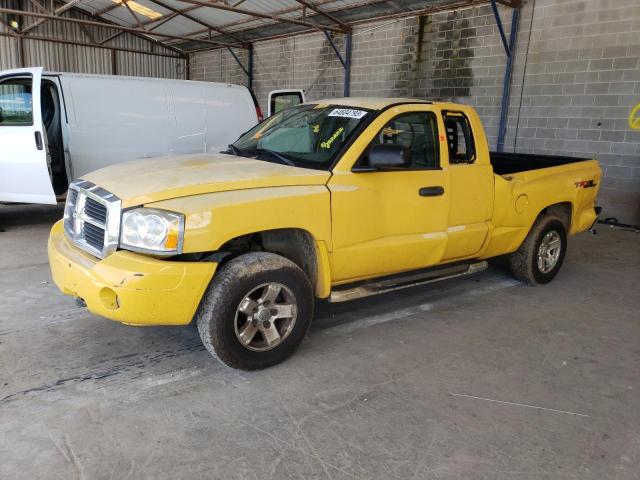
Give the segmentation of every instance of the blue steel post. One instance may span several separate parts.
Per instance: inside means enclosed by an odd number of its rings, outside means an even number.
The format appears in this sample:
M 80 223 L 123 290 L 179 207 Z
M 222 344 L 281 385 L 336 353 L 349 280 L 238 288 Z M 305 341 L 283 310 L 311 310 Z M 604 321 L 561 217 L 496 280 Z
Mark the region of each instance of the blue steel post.
M 498 132 L 497 151 L 502 153 L 504 146 L 506 133 L 511 83 L 517 36 L 519 24 L 520 8 L 514 8 L 512 14 L 510 37 L 507 45 L 501 21 L 495 4 L 495 0 L 493 0 L 492 5 L 498 26 L 504 45 L 507 59 L 504 76 Z
M 501 20 L 497 5 L 496 0 L 491 0 L 491 4 L 496 21 L 504 48 L 507 54 L 507 56 L 511 56 L 511 51 L 508 45 L 503 26 Z
M 345 34 L 345 53 L 344 58 L 340 53 L 331 36 L 327 31 L 323 31 L 330 45 L 334 51 L 337 57 L 343 66 L 344 72 L 344 87 L 343 91 L 346 98 L 350 95 L 351 60 L 352 52 L 352 35 L 350 32 Z

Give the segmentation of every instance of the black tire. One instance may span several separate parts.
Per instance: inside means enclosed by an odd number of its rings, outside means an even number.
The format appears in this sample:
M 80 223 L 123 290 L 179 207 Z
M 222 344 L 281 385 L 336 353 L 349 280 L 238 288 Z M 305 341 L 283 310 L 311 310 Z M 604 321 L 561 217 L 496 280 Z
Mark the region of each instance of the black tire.
M 541 215 L 535 222 L 531 230 L 523 243 L 516 252 L 512 253 L 509 257 L 510 268 L 513 275 L 518 279 L 532 286 L 546 284 L 550 282 L 556 276 L 562 265 L 565 255 L 567 247 L 567 235 L 564 223 L 557 217 L 549 215 Z M 541 244 L 543 240 L 550 232 L 555 232 L 558 236 L 561 242 L 559 253 L 554 265 L 549 271 L 543 271 L 540 267 L 538 261 L 538 255 Z
M 261 252 L 255 252 L 242 255 L 226 263 L 215 275 L 201 302 L 195 317 L 200 337 L 210 354 L 232 368 L 251 370 L 267 368 L 283 361 L 293 354 L 302 341 L 310 325 L 313 316 L 314 304 L 313 290 L 309 281 L 304 272 L 293 262 L 276 254 Z M 236 333 L 238 324 L 242 321 L 243 315 L 239 311 L 240 303 L 252 292 L 271 281 L 283 286 L 289 297 L 294 296 L 297 311 L 293 325 L 278 345 L 266 351 L 254 351 L 242 344 Z M 249 317 L 244 317 L 247 322 Z

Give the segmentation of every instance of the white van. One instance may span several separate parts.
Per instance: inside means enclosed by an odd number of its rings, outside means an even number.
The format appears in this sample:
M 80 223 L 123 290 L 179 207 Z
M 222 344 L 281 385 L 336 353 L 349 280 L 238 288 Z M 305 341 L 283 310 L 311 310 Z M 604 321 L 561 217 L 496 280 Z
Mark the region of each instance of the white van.
M 219 83 L 116 76 L 89 75 L 69 73 L 48 73 L 39 67 L 0 71 L 0 202 L 17 202 L 54 204 L 66 191 L 70 182 L 86 173 L 111 164 L 134 159 L 185 153 L 216 152 L 223 150 L 263 117 L 254 96 L 246 87 Z M 290 103 L 290 91 L 271 92 L 269 106 L 281 94 Z M 302 102 L 304 98 L 297 89 L 294 94 Z

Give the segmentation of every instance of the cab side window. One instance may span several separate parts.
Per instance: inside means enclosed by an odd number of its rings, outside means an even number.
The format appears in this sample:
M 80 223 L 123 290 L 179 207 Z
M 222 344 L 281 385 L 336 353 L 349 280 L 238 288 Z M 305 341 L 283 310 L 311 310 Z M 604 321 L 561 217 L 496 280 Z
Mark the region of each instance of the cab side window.
M 446 113 L 444 116 L 444 122 L 446 131 L 449 154 L 449 160 L 451 164 L 473 163 L 476 157 L 474 143 L 470 126 L 466 116 L 459 113 Z
M 430 169 L 439 168 L 439 150 L 437 120 L 434 114 L 430 112 L 413 112 L 399 115 L 391 120 L 378 134 L 371 143 L 370 147 L 380 144 L 393 144 L 405 147 L 410 151 L 411 163 L 409 169 Z

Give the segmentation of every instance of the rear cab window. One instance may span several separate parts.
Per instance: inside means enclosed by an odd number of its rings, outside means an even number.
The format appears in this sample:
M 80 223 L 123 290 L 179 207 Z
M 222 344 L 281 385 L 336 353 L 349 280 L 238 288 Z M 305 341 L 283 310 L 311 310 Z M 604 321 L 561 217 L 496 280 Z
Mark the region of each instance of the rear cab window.
M 461 112 L 449 111 L 443 112 L 443 119 L 446 131 L 449 159 L 450 164 L 470 164 L 475 162 L 476 156 L 474 140 L 469 121 L 465 114 Z

